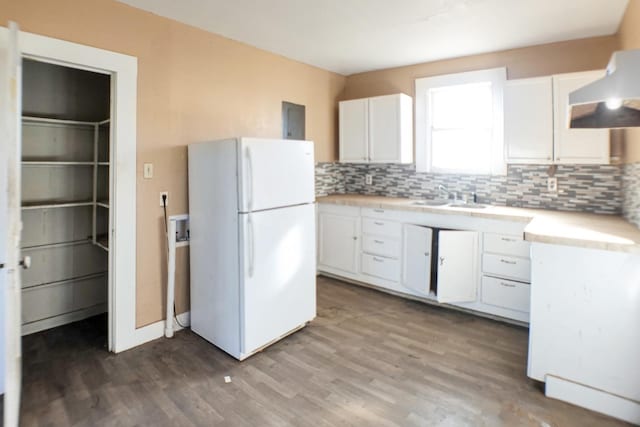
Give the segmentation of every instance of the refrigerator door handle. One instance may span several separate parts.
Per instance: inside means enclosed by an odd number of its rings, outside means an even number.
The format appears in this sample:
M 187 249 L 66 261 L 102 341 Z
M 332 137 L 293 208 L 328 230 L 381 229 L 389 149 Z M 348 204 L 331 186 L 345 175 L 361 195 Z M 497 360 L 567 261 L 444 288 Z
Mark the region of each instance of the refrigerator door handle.
M 251 151 L 250 147 L 247 146 L 246 149 L 247 169 L 248 175 L 247 179 L 248 183 L 248 191 L 249 197 L 247 202 L 248 204 L 248 210 L 251 211 L 253 210 L 253 201 L 254 197 L 253 192 L 253 165 Z
M 250 278 L 253 277 L 254 269 L 255 256 L 254 227 L 253 229 L 252 215 L 250 212 L 248 215 L 248 225 L 249 237 L 248 241 L 249 245 L 249 259 L 248 274 Z

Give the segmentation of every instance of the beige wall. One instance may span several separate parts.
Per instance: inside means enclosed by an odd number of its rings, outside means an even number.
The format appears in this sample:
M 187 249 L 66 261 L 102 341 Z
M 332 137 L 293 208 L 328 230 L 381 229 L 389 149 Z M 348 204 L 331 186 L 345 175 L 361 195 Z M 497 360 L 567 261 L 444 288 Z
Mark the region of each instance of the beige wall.
M 619 31 L 621 49 L 627 50 L 632 49 L 640 49 L 640 0 L 630 0 L 629 4 Z M 640 162 L 640 128 L 630 129 L 625 131 L 625 162 Z
M 420 64 L 352 75 L 347 77 L 347 84 L 343 99 L 351 99 L 402 92 L 414 96 L 415 89 L 414 84 L 416 78 L 498 67 L 507 67 L 508 79 L 523 78 L 578 71 L 582 71 L 605 68 L 612 52 L 618 47 L 618 38 L 614 36 L 607 36 L 521 48 Z
M 307 106 L 307 138 L 316 141 L 316 159 L 321 162 L 336 158 L 337 140 L 337 100 L 344 88 L 345 77 L 306 65 L 108 0 L 79 1 L 75 0 L 0 0 L 0 21 L 4 26 L 9 19 L 18 22 L 22 30 L 132 55 L 138 57 L 137 188 L 137 288 L 137 325 L 142 326 L 163 319 L 164 287 L 166 274 L 162 219 L 158 193 L 166 189 L 170 194 L 169 215 L 187 212 L 187 168 L 186 145 L 193 142 L 239 135 L 279 137 L 281 130 L 281 101 L 286 100 Z M 177 301 L 178 313 L 188 309 L 188 255 L 182 249 L 178 255 Z M 145 161 L 154 163 L 154 179 L 142 179 L 142 165 Z

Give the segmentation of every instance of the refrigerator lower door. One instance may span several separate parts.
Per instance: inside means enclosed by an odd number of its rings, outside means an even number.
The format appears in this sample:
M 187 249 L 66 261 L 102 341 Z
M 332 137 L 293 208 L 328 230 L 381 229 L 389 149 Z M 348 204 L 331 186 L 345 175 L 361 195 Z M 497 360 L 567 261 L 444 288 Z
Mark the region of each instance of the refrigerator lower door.
M 314 203 L 291 207 L 271 210 L 248 214 L 240 214 L 241 240 L 243 258 L 242 263 L 241 304 L 242 334 L 241 359 L 250 355 L 261 348 L 303 325 L 314 318 L 316 313 L 315 208 Z
M 275 140 L 251 138 L 241 138 L 238 147 L 239 207 L 239 212 L 250 212 L 296 205 L 307 203 L 315 202 L 314 175 L 314 147 L 312 141 L 280 140 Z

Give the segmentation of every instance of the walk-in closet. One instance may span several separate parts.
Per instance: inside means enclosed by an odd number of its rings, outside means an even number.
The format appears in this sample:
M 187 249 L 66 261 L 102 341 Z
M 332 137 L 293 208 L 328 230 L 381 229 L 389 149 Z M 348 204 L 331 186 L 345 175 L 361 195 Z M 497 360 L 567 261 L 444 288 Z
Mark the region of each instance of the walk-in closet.
M 22 273 L 22 334 L 26 335 L 101 314 L 106 338 L 108 297 L 109 269 L 110 190 L 111 186 L 110 166 L 111 152 L 110 145 L 111 83 L 109 75 L 26 59 L 23 63 L 22 144 L 22 215 L 23 227 L 21 241 L 23 255 L 31 258 L 31 267 Z

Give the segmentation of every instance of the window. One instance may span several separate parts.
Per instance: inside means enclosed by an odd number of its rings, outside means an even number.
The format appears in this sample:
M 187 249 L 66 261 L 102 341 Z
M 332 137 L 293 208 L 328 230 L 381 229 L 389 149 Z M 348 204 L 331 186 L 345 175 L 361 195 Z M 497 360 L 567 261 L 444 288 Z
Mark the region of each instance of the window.
M 503 90 L 506 77 L 506 68 L 494 69 L 416 79 L 416 169 L 420 172 L 429 172 L 475 174 L 506 174 L 506 167 L 504 159 L 503 128 Z

